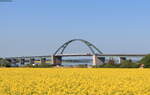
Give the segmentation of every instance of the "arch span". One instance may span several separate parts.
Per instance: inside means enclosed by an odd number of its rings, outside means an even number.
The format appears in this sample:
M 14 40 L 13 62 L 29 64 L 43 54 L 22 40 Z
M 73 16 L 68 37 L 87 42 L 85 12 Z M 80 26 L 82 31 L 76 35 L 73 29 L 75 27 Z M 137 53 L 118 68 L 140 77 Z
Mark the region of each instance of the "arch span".
M 72 40 L 71 40 L 65 43 L 60 47 L 59 47 L 55 53 L 52 55 L 57 55 L 60 51 L 60 54 L 63 54 L 65 49 L 66 49 L 69 44 L 75 41 L 79 41 L 83 43 L 89 48 L 93 55 L 97 53 L 93 50 L 96 50 L 98 54 L 103 54 L 98 48 L 89 42 L 85 40 L 79 39 L 74 39 Z

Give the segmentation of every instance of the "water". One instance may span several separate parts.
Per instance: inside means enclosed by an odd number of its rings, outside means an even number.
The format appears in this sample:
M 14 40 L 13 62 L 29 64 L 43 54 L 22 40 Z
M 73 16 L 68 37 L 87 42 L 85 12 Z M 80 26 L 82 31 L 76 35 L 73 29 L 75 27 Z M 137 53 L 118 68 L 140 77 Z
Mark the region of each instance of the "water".
M 72 66 L 85 65 L 92 65 L 92 63 L 90 62 L 88 63 L 62 63 L 63 66 Z

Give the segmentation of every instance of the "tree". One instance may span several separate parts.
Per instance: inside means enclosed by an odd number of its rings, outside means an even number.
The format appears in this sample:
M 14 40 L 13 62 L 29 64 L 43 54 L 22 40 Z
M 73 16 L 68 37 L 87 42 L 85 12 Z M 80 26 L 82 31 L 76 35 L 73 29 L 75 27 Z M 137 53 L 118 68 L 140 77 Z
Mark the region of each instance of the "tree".
M 150 65 L 150 54 L 148 55 L 147 55 L 142 59 L 141 60 L 139 63 L 142 64 L 144 64 L 144 67 L 148 67 L 149 69 Z
M 120 64 L 121 69 L 122 68 L 138 68 L 139 66 L 139 64 L 135 63 L 130 60 L 126 60 L 124 61 Z
M 1 58 L 0 59 L 0 67 L 11 67 L 11 63 L 5 59 Z
M 108 64 L 104 64 L 103 67 L 104 68 L 118 68 L 119 66 L 119 64 L 112 64 L 106 63 Z

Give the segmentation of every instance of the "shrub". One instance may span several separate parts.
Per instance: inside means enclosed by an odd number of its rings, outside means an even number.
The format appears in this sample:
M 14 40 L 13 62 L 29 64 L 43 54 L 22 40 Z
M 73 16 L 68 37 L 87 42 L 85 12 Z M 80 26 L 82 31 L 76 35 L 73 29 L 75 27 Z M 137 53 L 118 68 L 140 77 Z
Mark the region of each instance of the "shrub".
M 127 61 L 122 61 L 122 63 L 120 64 L 113 64 L 112 65 L 113 61 L 110 61 L 106 64 L 93 66 L 93 68 L 137 68 L 141 65 L 137 63 L 134 63 L 130 60 L 125 60 Z M 111 64 L 110 65 L 110 63 L 111 63 Z
M 47 68 L 54 67 L 54 65 L 52 64 L 48 64 L 44 63 L 46 64 L 39 64 L 38 67 L 41 68 Z
M 134 63 L 130 60 L 126 60 L 124 61 L 120 64 L 120 68 L 138 68 L 139 66 L 139 64 L 135 63 Z
M 106 64 L 102 67 L 107 68 L 115 68 L 119 67 L 119 64 Z
M 110 64 L 106 63 L 108 64 L 98 65 L 93 66 L 93 68 L 117 68 L 121 65 L 119 64 Z
M 0 59 L 0 67 L 11 67 L 11 63 L 5 59 L 1 58 Z
M 77 66 L 77 67 L 82 68 L 87 68 L 89 66 L 86 64 L 80 64 L 78 65 Z
M 141 58 L 140 64 L 144 64 L 144 67 L 149 68 L 150 68 L 150 54 L 146 56 L 142 59 Z
M 47 68 L 54 67 L 54 65 L 52 64 L 48 64 L 44 63 L 46 64 L 34 64 L 36 65 L 30 64 L 28 64 L 24 67 L 28 67 L 39 68 Z

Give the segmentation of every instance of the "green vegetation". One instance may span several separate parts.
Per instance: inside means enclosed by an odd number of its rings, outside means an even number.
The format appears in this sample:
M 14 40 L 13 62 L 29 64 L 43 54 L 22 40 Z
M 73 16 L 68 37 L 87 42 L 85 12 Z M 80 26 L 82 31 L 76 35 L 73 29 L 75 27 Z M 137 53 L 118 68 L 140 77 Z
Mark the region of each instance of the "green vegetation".
M 138 68 L 142 67 L 146 68 L 150 68 L 150 54 L 146 56 L 137 63 L 135 63 L 130 60 L 125 60 L 121 62 L 123 63 L 119 64 L 114 64 L 114 62 L 115 61 L 111 60 L 106 64 L 93 66 L 95 68 Z
M 143 64 L 144 64 L 144 67 L 149 68 L 150 68 L 150 54 L 146 56 L 138 63 Z
M 39 68 L 47 68 L 54 67 L 54 65 L 50 64 L 43 63 L 41 64 L 28 64 L 24 67 L 26 67 Z
M 119 67 L 122 68 L 138 68 L 140 65 L 137 63 L 132 62 L 131 60 L 125 60 L 127 61 L 123 61 L 120 65 Z
M 11 63 L 5 59 L 1 58 L 0 59 L 0 67 L 11 67 Z
M 119 64 L 114 64 L 116 63 L 112 60 L 111 59 L 108 63 L 101 65 L 92 66 L 95 68 L 137 68 L 141 65 L 139 63 L 135 63 L 130 60 L 125 60 L 121 62 L 123 63 Z
M 113 60 L 109 60 L 109 62 L 102 65 L 97 65 L 92 67 L 95 68 L 150 68 L 150 54 L 146 56 L 137 63 L 135 63 L 130 60 L 125 60 L 120 63 L 122 64 L 115 64 L 115 61 Z M 54 65 L 52 64 L 48 64 L 44 62 L 46 61 L 44 61 L 40 64 L 34 64 L 30 63 L 32 64 L 28 64 L 25 66 L 23 67 L 41 68 L 47 68 L 54 67 Z M 9 61 L 9 60 L 2 58 L 0 58 L 0 67 L 12 67 L 14 64 Z M 80 65 L 74 67 L 84 68 L 86 68 L 89 66 L 86 64 L 82 64 Z

